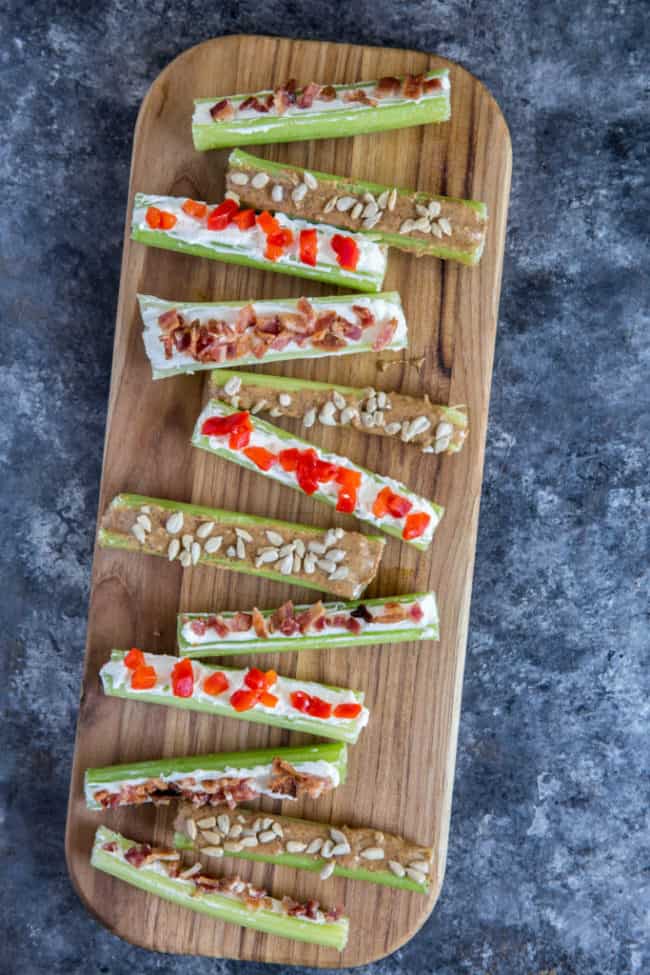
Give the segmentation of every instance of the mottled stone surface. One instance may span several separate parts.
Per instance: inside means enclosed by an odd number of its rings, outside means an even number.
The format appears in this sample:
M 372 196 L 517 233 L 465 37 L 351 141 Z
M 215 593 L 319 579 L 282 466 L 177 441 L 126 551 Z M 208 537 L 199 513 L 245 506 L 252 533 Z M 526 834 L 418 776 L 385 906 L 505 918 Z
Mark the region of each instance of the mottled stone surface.
M 5 818 L 1 923 L 6 930 L 0 964 L 6 973 L 252 975 L 265 966 L 157 956 L 124 944 L 87 916 L 67 880 L 62 844 L 83 643 L 131 140 L 138 104 L 156 73 L 183 48 L 212 35 L 239 30 L 422 48 L 459 60 L 485 81 L 499 100 L 512 130 L 515 167 L 447 875 L 441 902 L 423 930 L 400 952 L 365 971 L 374 975 L 542 975 L 645 975 L 650 969 L 648 674 L 648 313 L 648 122 L 641 109 L 647 83 L 647 10 L 637 1 L 499 0 L 297 4 L 280 0 L 249 3 L 88 2 L 14 2 L 0 8 L 0 50 L 5 127 L 0 145 L 2 330 L 0 395 L 3 684 L 10 692 L 1 753 Z

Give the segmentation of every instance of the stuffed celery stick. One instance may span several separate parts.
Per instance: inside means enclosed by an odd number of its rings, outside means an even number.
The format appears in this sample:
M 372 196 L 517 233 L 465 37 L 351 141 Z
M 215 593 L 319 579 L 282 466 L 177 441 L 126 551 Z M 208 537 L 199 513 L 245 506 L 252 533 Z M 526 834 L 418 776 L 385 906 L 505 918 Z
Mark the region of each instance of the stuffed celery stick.
M 345 781 L 347 769 L 347 745 L 338 743 L 288 748 L 280 748 L 163 759 L 87 769 L 84 778 L 84 792 L 88 808 L 96 810 L 148 803 L 167 803 L 172 799 L 185 799 L 197 808 L 224 804 L 233 809 L 240 803 L 264 796 L 285 800 L 295 800 L 303 797 L 318 798 Z
M 211 393 L 216 398 L 228 401 L 232 407 L 254 413 L 269 412 L 273 417 L 284 416 L 301 419 L 305 428 L 320 424 L 326 426 L 350 426 L 366 434 L 389 437 L 418 447 L 425 453 L 455 453 L 461 449 L 468 431 L 468 420 L 465 408 L 432 404 L 427 396 L 415 397 L 393 392 L 377 391 L 373 388 L 359 388 L 287 377 L 226 370 L 215 371 L 211 377 Z
M 239 412 L 221 400 L 210 400 L 198 418 L 192 440 L 194 446 L 259 472 L 290 487 L 315 497 L 339 511 L 349 513 L 421 549 L 429 547 L 443 510 L 440 506 L 415 494 L 398 481 L 371 472 L 338 455 L 316 448 L 309 443 L 246 412 Z M 334 580 L 345 574 L 345 564 L 336 564 L 327 579 Z
M 280 213 L 276 218 L 266 211 L 256 215 L 253 209 L 241 210 L 232 198 L 215 205 L 180 197 L 146 195 L 139 193 L 135 195 L 132 218 L 132 238 L 144 244 L 196 256 L 302 277 L 369 292 L 381 291 L 387 260 L 385 247 L 363 235 L 339 232 L 329 224 L 313 224 L 303 220 L 293 220 Z
M 149 653 L 134 648 L 129 651 L 114 650 L 99 672 L 106 695 L 204 712 L 216 716 L 236 718 L 352 743 L 356 741 L 370 718 L 361 692 L 277 675 L 274 670 L 263 672 L 256 668 L 245 670 L 210 666 L 185 658 Z
M 348 922 L 340 908 L 324 912 L 313 900 L 303 905 L 289 897 L 277 899 L 237 877 L 212 877 L 203 873 L 199 862 L 184 869 L 178 851 L 135 842 L 103 826 L 96 831 L 90 863 L 93 867 L 163 899 L 219 920 L 279 936 L 342 950 L 347 942 Z
M 450 118 L 450 86 L 448 70 L 442 69 L 418 75 L 386 76 L 377 81 L 338 85 L 323 85 L 312 82 L 299 89 L 294 78 L 274 89 L 215 98 L 195 99 L 192 126 L 194 145 L 197 151 L 243 145 L 335 138 L 444 121 Z
M 210 815 L 186 802 L 180 808 L 175 821 L 174 845 L 179 849 L 197 848 L 210 858 L 235 857 L 318 872 L 323 880 L 333 875 L 427 893 L 433 869 L 433 849 L 411 843 L 403 837 L 366 827 L 359 828 L 341 827 L 240 808 L 235 815 L 225 810 L 210 810 Z
M 272 210 L 356 232 L 369 234 L 376 241 L 419 256 L 430 255 L 471 265 L 479 262 L 484 248 L 487 226 L 487 209 L 485 203 L 408 190 L 268 161 L 236 149 L 231 153 L 226 178 L 227 188 L 249 207 Z
M 253 608 L 251 612 L 186 613 L 178 615 L 178 638 L 179 652 L 182 656 L 199 657 L 353 646 L 433 639 L 438 639 L 439 632 L 437 606 L 434 593 L 430 592 L 352 602 L 318 603 L 298 606 L 289 601 L 276 609 L 263 611 Z M 313 552 L 311 560 L 328 559 L 327 553 Z
M 357 295 L 241 302 L 199 303 L 166 301 L 152 296 L 138 295 L 144 330 L 143 334 L 145 349 L 151 363 L 154 379 L 225 366 L 235 366 L 405 348 L 407 343 L 407 327 L 399 295 L 394 292 L 375 296 Z
M 175 501 L 122 493 L 113 499 L 102 518 L 98 538 L 100 546 L 135 551 L 165 558 L 189 570 L 200 564 L 245 573 L 325 591 L 344 599 L 357 599 L 377 573 L 385 543 L 383 539 L 337 528 L 328 530 Z M 335 548 L 344 553 L 337 563 L 338 572 L 327 571 L 318 566 L 306 571 L 303 558 L 310 543 L 321 545 L 326 551 Z M 269 557 L 270 537 L 283 553 L 278 560 Z

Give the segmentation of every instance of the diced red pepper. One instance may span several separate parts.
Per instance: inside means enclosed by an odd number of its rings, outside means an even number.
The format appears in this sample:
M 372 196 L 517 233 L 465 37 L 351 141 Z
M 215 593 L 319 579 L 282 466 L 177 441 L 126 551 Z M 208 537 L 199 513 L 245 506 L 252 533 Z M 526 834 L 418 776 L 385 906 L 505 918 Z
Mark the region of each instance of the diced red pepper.
M 372 512 L 375 517 L 380 518 L 384 517 L 388 511 L 388 501 L 391 494 L 392 493 L 389 487 L 385 487 L 377 494 L 372 507 Z
M 242 427 L 251 430 L 252 426 L 249 412 L 243 412 L 235 413 L 222 417 L 211 417 L 204 421 L 201 430 L 202 434 L 208 436 L 225 436 L 236 431 Z
M 131 688 L 135 690 L 145 690 L 153 688 L 156 683 L 156 672 L 153 666 L 143 665 L 139 665 L 134 671 L 131 677 Z
M 228 199 L 213 209 L 208 216 L 207 225 L 209 230 L 220 230 L 225 229 L 239 209 L 236 203 L 232 200 Z
M 194 688 L 194 674 L 191 659 L 185 658 L 176 663 L 172 671 L 171 680 L 173 694 L 178 697 L 187 698 L 192 696 Z
M 272 669 L 265 672 L 265 685 L 266 689 L 273 687 L 277 681 L 278 676 L 276 672 Z
M 357 267 L 360 255 L 359 248 L 355 240 L 351 237 L 339 234 L 335 234 L 332 238 L 331 243 L 332 248 L 337 256 L 337 262 L 343 269 L 354 271 Z
M 160 220 L 160 225 L 161 229 L 166 230 L 172 229 L 177 222 L 177 217 L 173 214 L 169 212 L 165 211 L 161 211 Z
M 311 266 L 315 266 L 317 262 L 317 253 L 318 247 L 317 230 L 313 228 L 309 229 L 304 229 L 300 231 L 299 240 L 299 249 L 300 261 Z
M 344 467 L 339 467 L 337 471 L 336 478 L 337 483 L 341 485 L 337 499 L 336 510 L 345 513 L 353 513 L 356 507 L 357 501 L 357 493 L 361 483 L 361 474 L 357 472 Z
M 188 198 L 183 204 L 182 207 L 183 211 L 188 215 L 197 219 L 203 219 L 206 215 L 207 211 L 207 207 L 205 203 L 201 203 Z
M 224 672 L 219 671 L 215 671 L 204 681 L 203 690 L 208 694 L 212 696 L 217 696 L 221 694 L 229 688 L 229 682 Z
M 293 241 L 293 235 L 291 231 L 285 228 L 281 228 L 278 230 L 268 234 L 266 239 L 265 258 L 272 260 L 276 260 L 284 253 L 286 249 Z
M 256 223 L 267 237 L 271 234 L 279 232 L 281 230 L 281 226 L 277 219 L 271 215 L 268 211 L 264 211 L 256 216 Z
M 257 467 L 264 471 L 268 471 L 277 461 L 276 456 L 265 448 L 261 447 L 247 447 L 243 452 Z
M 405 540 L 409 540 L 420 537 L 426 529 L 430 521 L 430 516 L 423 512 L 417 512 L 408 515 L 403 529 L 402 536 Z
M 145 215 L 145 220 L 151 229 L 157 229 L 160 227 L 161 217 L 161 210 L 153 206 L 149 206 Z
M 313 466 L 315 479 L 320 483 L 324 483 L 329 482 L 337 478 L 340 469 L 333 463 L 317 459 Z
M 306 713 L 309 702 L 309 696 L 306 692 L 300 691 L 296 691 L 290 694 L 290 701 L 293 708 L 299 711 Z
M 409 610 L 409 614 L 410 618 L 416 622 L 420 622 L 424 617 L 424 613 L 421 607 L 418 603 L 414 603 Z
M 359 704 L 350 702 L 340 704 L 335 707 L 333 712 L 335 717 L 343 719 L 353 719 L 359 716 L 363 707 Z
M 244 678 L 244 683 L 253 690 L 259 691 L 264 690 L 266 686 L 265 681 L 265 676 L 264 672 L 257 668 L 250 668 Z
M 254 209 L 244 209 L 234 214 L 233 221 L 241 231 L 249 229 L 255 225 L 255 213 Z
M 258 701 L 258 695 L 255 691 L 242 689 L 239 689 L 230 696 L 230 704 L 236 711 L 240 712 L 252 709 Z
M 232 450 L 238 450 L 247 447 L 250 441 L 251 431 L 248 427 L 242 426 L 231 434 L 229 438 L 229 448 Z
M 265 247 L 264 255 L 266 259 L 273 261 L 277 260 L 281 257 L 284 252 L 284 248 L 282 246 L 269 244 L 267 238 L 267 243 Z
M 292 705 L 295 709 L 314 717 L 326 720 L 332 716 L 332 705 L 328 702 L 316 696 L 300 691 L 290 694 L 290 700 Z
M 339 492 L 337 497 L 336 510 L 342 513 L 346 513 L 350 514 L 354 512 L 357 502 L 357 495 L 356 491 L 350 492 L 342 488 Z
M 280 464 L 285 471 L 290 472 L 295 472 L 300 458 L 301 452 L 298 448 L 289 448 L 281 451 L 278 456 Z
M 375 498 L 372 510 L 374 515 L 379 518 L 383 517 L 388 513 L 396 518 L 402 518 L 406 516 L 413 507 L 412 503 L 406 498 L 393 492 L 389 487 L 384 487 Z
M 260 695 L 259 699 L 260 703 L 266 707 L 273 708 L 277 705 L 279 699 L 277 696 L 265 691 Z
M 145 665 L 145 658 L 143 652 L 137 648 L 131 648 L 124 658 L 124 663 L 126 667 L 133 670 L 137 669 L 137 667 Z

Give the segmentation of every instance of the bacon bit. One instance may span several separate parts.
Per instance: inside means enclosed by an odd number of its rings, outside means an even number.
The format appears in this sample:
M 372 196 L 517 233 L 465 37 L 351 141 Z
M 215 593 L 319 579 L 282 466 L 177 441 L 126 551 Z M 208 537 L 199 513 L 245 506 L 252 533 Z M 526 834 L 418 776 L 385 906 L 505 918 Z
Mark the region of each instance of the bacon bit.
M 339 920 L 344 914 L 344 905 L 338 905 L 333 908 L 325 912 L 325 920 L 329 922 L 335 922 Z
M 335 87 L 331 85 L 328 85 L 322 88 L 318 96 L 318 100 L 323 101 L 331 101 L 336 99 L 337 93 Z
M 352 310 L 357 317 L 362 328 L 366 328 L 375 324 L 375 316 L 371 309 L 365 306 L 353 305 Z
M 297 97 L 296 102 L 297 107 L 303 109 L 307 109 L 311 107 L 314 100 L 318 98 L 321 91 L 321 87 L 318 83 L 311 82 L 302 90 L 301 94 Z
M 250 109 L 254 110 L 260 113 L 265 113 L 269 111 L 270 106 L 267 101 L 262 102 L 255 96 L 250 96 L 242 102 L 238 107 L 238 111 L 242 111 Z
M 401 89 L 401 82 L 397 77 L 391 76 L 385 76 L 378 81 L 374 91 L 375 95 L 380 98 L 398 94 Z
M 438 90 L 442 90 L 443 86 L 441 78 L 435 77 L 423 81 L 423 87 L 424 93 L 429 93 Z
M 424 612 L 421 607 L 418 603 L 414 603 L 409 609 L 408 615 L 416 622 L 420 622 L 424 616 Z
M 134 647 L 129 650 L 124 659 L 124 663 L 127 668 L 134 670 L 141 666 L 145 665 L 145 658 L 143 652 L 139 649 Z
M 205 203 L 198 202 L 188 198 L 183 204 L 182 207 L 183 211 L 188 215 L 197 219 L 203 219 L 206 215 L 207 211 L 207 207 Z
M 241 333 L 245 331 L 255 324 L 257 317 L 252 303 L 245 306 L 238 312 L 235 325 L 237 331 Z
M 227 690 L 230 685 L 225 673 L 220 671 L 215 671 L 204 681 L 203 690 L 208 694 L 212 696 L 218 696 Z
M 408 615 L 407 611 L 402 604 L 393 602 L 385 603 L 381 612 L 374 616 L 374 622 L 381 623 L 389 623 L 400 622 L 406 619 Z
M 253 620 L 252 614 L 240 612 L 238 612 L 231 618 L 229 630 L 233 632 L 247 632 L 251 627 Z
M 416 512 L 408 515 L 403 529 L 402 536 L 405 540 L 409 540 L 420 537 L 424 532 L 430 521 L 430 516 L 423 512 Z
M 367 623 L 372 622 L 373 618 L 371 614 L 365 604 L 361 604 L 351 612 L 351 616 L 355 618 L 363 620 Z
M 188 698 L 192 696 L 194 689 L 194 673 L 191 660 L 186 657 L 176 663 L 173 668 L 171 676 L 172 689 L 174 696 Z
M 273 793 L 297 798 L 306 795 L 310 798 L 319 798 L 323 793 L 331 788 L 331 782 L 326 778 L 308 773 L 299 772 L 289 763 L 275 756 L 272 762 L 272 769 L 269 781 L 269 790 Z
M 141 665 L 134 670 L 131 677 L 131 688 L 135 690 L 147 690 L 153 688 L 156 683 L 156 672 L 153 666 Z
M 311 330 L 315 324 L 316 320 L 316 314 L 313 305 L 304 297 L 300 297 L 297 302 L 297 310 L 300 315 L 303 315 L 306 320 L 307 328 Z
M 358 103 L 370 106 L 376 106 L 378 102 L 374 99 L 369 97 L 367 93 L 362 89 L 358 89 L 351 92 L 346 92 L 343 97 L 346 102 L 353 103 Z
M 315 628 L 316 624 L 324 615 L 326 611 L 323 602 L 320 601 L 310 606 L 296 617 L 296 622 L 302 634 L 308 633 L 310 629 Z
M 116 852 L 118 848 L 118 845 L 116 841 L 110 841 L 102 844 L 102 850 L 107 852 L 112 853 Z
M 234 116 L 235 113 L 232 105 L 228 99 L 223 99 L 210 108 L 210 115 L 214 121 L 220 121 L 231 120 Z
M 289 93 L 285 87 L 281 87 L 276 89 L 275 88 L 273 103 L 276 114 L 280 116 L 284 114 L 292 103 Z
M 396 317 L 382 322 L 380 326 L 378 334 L 373 343 L 373 351 L 381 351 L 389 345 L 397 329 L 398 323 Z
M 326 332 L 321 335 L 317 335 L 312 338 L 312 344 L 320 348 L 331 350 L 333 350 L 345 347 L 346 343 L 344 339 L 337 336 L 331 332 Z
M 195 635 L 199 636 L 203 636 L 206 631 L 206 623 L 202 620 L 197 619 L 190 622 L 190 628 Z
M 158 318 L 158 323 L 161 329 L 166 332 L 170 332 L 183 324 L 183 318 L 176 309 L 171 309 L 161 314 Z
M 405 98 L 417 100 L 423 95 L 423 74 L 417 75 L 407 75 L 404 80 L 402 90 L 403 95 Z
M 124 856 L 128 863 L 139 869 L 152 851 L 152 849 L 147 843 L 139 846 L 135 845 L 126 850 Z
M 293 619 L 294 615 L 294 607 L 292 601 L 289 600 L 275 610 L 269 620 L 269 624 L 270 632 L 279 631 L 284 621 L 288 619 Z M 286 467 L 283 469 L 287 470 L 289 468 Z
M 357 267 L 360 255 L 359 248 L 355 240 L 351 237 L 339 234 L 334 234 L 331 240 L 331 245 L 336 255 L 338 264 L 346 270 L 355 271 Z
M 361 705 L 357 703 L 348 702 L 337 705 L 334 710 L 334 717 L 342 719 L 354 719 L 358 717 L 362 709 Z
M 262 613 L 255 607 L 252 614 L 252 623 L 256 636 L 262 639 L 269 639 L 269 634 L 268 629 L 266 624 L 266 620 Z
M 221 616 L 215 616 L 208 619 L 207 626 L 216 630 L 218 637 L 225 638 L 229 632 L 229 628 Z

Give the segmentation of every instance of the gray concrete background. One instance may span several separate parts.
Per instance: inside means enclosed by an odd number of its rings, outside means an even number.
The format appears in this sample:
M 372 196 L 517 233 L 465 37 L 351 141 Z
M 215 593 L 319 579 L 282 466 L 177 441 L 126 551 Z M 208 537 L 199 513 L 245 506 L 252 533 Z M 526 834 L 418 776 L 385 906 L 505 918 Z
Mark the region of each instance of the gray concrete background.
M 648 288 L 648 226 L 647 5 L 637 2 L 465 0 L 409 2 L 183 2 L 33 3 L 0 4 L 0 57 L 3 125 L 0 145 L 2 334 L 0 362 L 2 685 L 8 691 L 1 754 L 4 825 L 0 970 L 8 973 L 258 975 L 266 966 L 160 956 L 131 948 L 88 917 L 67 880 L 62 843 L 80 674 L 132 133 L 139 102 L 158 71 L 184 48 L 214 34 L 256 32 L 421 48 L 461 61 L 489 86 L 503 108 L 513 136 L 514 176 L 446 883 L 439 905 L 422 931 L 397 954 L 363 971 L 365 975 L 646 975 L 650 970 L 648 671 Z

